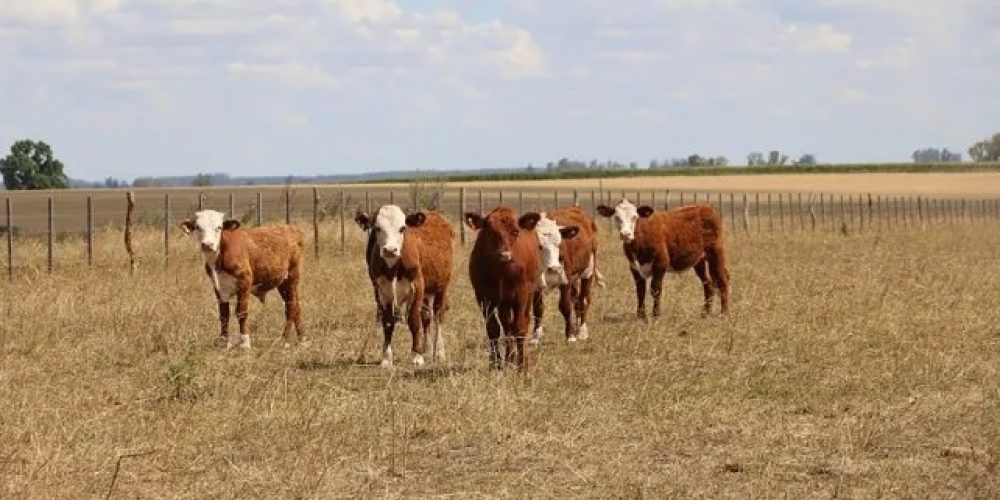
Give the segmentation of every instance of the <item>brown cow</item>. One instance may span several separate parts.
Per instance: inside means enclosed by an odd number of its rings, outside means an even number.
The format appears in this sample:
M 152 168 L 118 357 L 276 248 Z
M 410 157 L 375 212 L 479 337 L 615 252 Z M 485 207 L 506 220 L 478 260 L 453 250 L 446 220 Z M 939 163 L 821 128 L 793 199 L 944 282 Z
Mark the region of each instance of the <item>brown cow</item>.
M 250 349 L 250 339 L 247 327 L 249 296 L 253 294 L 263 301 L 268 291 L 277 288 L 285 304 L 285 324 L 282 336 L 288 347 L 294 325 L 301 343 L 309 342 L 302 327 L 298 286 L 302 270 L 304 239 L 302 232 L 293 226 L 278 224 L 242 230 L 239 220 L 225 219 L 223 213 L 212 210 L 197 211 L 194 219 L 183 221 L 180 225 L 183 231 L 193 237 L 198 244 L 205 262 L 204 268 L 211 281 L 219 306 L 221 326 L 221 340 L 228 348 L 234 345 L 229 336 L 230 302 L 235 299 L 240 334 L 239 347 Z
M 395 324 L 401 316 L 400 308 L 405 307 L 412 340 L 413 363 L 418 366 L 424 364 L 425 340 L 432 318 L 436 326 L 435 337 L 431 345 L 431 353 L 438 361 L 446 359 L 442 325 L 447 304 L 447 293 L 450 282 L 453 256 L 454 231 L 450 223 L 435 212 L 418 212 L 407 216 L 397 205 L 387 205 L 380 208 L 374 217 L 364 212 L 358 212 L 355 219 L 358 225 L 369 232 L 366 251 L 366 259 L 370 278 L 375 292 L 378 315 L 383 327 L 384 345 L 381 365 L 391 369 L 393 362 L 391 343 Z
M 611 217 L 621 240 L 636 287 L 638 316 L 644 319 L 646 315 L 644 306 L 647 279 L 651 278 L 652 310 L 653 317 L 660 316 L 660 300 L 664 275 L 667 271 L 682 272 L 693 267 L 703 286 L 705 302 L 704 313 L 709 315 L 714 294 L 718 289 L 721 301 L 721 314 L 727 314 L 729 302 L 729 274 L 726 263 L 721 216 L 713 206 L 706 204 L 690 205 L 656 213 L 649 205 L 637 207 L 625 198 L 614 209 L 601 204 L 597 210 L 603 217 Z
M 466 212 L 465 223 L 478 232 L 469 260 L 469 272 L 478 305 L 486 323 L 492 362 L 494 369 L 503 369 L 505 362 L 501 359 L 499 343 L 502 335 L 505 339 L 506 349 L 505 363 L 514 363 L 521 371 L 527 368 L 527 357 L 524 344 L 530 321 L 530 316 L 535 294 L 540 293 L 539 288 L 541 273 L 537 235 L 534 229 L 540 218 L 539 213 L 527 213 L 518 218 L 513 210 L 500 206 L 484 216 L 475 212 Z
M 541 283 L 543 294 L 538 294 L 534 306 L 534 328 L 532 342 L 539 343 L 543 334 L 542 319 L 544 311 L 544 292 L 559 287 L 559 309 L 565 321 L 565 333 L 568 343 L 589 338 L 587 315 L 591 299 L 591 290 L 595 280 L 601 280 L 597 267 L 597 226 L 581 207 L 574 205 L 556 210 L 549 214 L 543 212 L 536 228 L 540 244 L 543 273 Z M 575 307 L 577 329 L 572 316 Z

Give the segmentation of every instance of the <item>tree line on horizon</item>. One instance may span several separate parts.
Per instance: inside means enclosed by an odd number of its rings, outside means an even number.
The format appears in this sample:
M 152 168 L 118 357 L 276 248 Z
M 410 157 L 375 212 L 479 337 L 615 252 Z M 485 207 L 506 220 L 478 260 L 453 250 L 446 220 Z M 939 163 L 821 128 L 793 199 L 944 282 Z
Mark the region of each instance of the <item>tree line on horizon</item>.
M 56 158 L 52 149 L 46 142 L 24 139 L 15 141 L 10 147 L 8 155 L 0 160 L 0 170 L 2 174 L 4 187 L 8 190 L 62 189 L 71 187 L 71 183 L 65 172 L 64 164 Z M 556 161 L 546 162 L 544 170 L 529 163 L 524 169 L 527 174 L 601 170 L 606 171 L 639 170 L 639 162 L 624 162 L 613 160 L 601 162 L 595 159 L 588 161 L 570 159 L 563 157 Z M 723 156 L 692 154 L 686 157 L 650 160 L 646 167 L 651 170 L 671 168 L 698 167 L 724 167 L 729 165 L 729 160 Z M 761 152 L 751 152 L 747 157 L 747 167 L 768 166 L 807 166 L 818 164 L 814 154 L 803 154 L 789 165 L 789 157 L 778 150 L 771 150 L 766 156 Z M 1000 162 L 1000 132 L 977 142 L 968 149 L 969 157 L 975 162 Z M 959 163 L 963 161 L 962 154 L 945 148 L 929 147 L 915 150 L 910 157 L 916 163 Z M 134 179 L 131 185 L 126 181 L 109 177 L 102 182 L 92 183 L 76 183 L 73 187 L 121 188 L 134 187 L 157 187 L 168 185 L 162 177 L 141 177 Z M 200 173 L 191 177 L 190 185 L 196 187 L 234 184 L 227 174 Z M 288 175 L 283 180 L 290 185 L 296 179 Z

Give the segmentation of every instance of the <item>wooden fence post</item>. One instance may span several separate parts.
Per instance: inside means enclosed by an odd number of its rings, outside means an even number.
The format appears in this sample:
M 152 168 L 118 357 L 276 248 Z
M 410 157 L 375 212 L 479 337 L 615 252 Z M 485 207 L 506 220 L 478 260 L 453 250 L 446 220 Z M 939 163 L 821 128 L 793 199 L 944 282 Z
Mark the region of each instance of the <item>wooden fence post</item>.
M 395 204 L 394 197 L 394 191 L 391 187 L 389 193 L 389 204 Z
M 805 232 L 805 215 L 803 210 L 802 197 L 802 193 L 797 193 L 797 204 L 799 219 L 800 224 L 799 224 L 801 232 Z
M 749 214 L 749 208 L 747 192 L 742 194 L 743 208 L 743 228 L 745 233 L 749 236 L 750 229 Z
M 484 211 L 483 190 L 479 188 L 478 194 L 478 198 L 479 214 L 482 215 Z
M 465 219 L 465 210 L 466 188 L 462 186 L 459 191 L 458 215 L 457 219 L 459 224 L 460 243 L 463 247 L 466 243 L 466 224 L 464 223 Z
M 852 230 L 855 229 L 854 224 L 855 224 L 854 217 L 854 199 L 853 195 L 848 195 L 848 205 L 849 219 L 848 228 Z
M 785 226 L 784 219 L 783 200 L 782 202 L 783 197 L 782 193 L 778 193 L 778 203 L 779 221 L 779 225 L 781 232 L 784 232 Z
M 558 189 L 554 189 L 553 192 L 553 198 L 554 204 L 552 209 L 553 211 L 558 209 L 559 205 L 559 193 Z
M 738 229 L 737 224 L 736 212 L 735 199 L 735 195 L 733 192 L 729 192 L 730 213 L 730 217 L 731 231 L 733 235 L 737 234 Z M 655 203 L 654 205 L 653 205 L 655 210 Z
M 236 219 L 235 208 L 235 198 L 234 193 L 230 192 L 228 196 L 229 216 Z
M 136 263 L 132 241 L 132 234 L 133 216 L 135 208 L 135 197 L 133 192 L 129 191 L 126 195 L 127 205 L 127 209 L 124 236 L 124 243 L 129 259 L 129 264 L 130 274 L 134 274 L 136 267 Z
M 320 245 L 319 222 L 319 204 L 320 200 L 319 196 L 318 187 L 314 186 L 312 189 L 313 196 L 312 219 L 314 242 L 314 257 L 318 260 L 320 253 Z
M 88 267 L 93 267 L 93 244 L 94 240 L 93 235 L 93 201 L 91 196 L 87 196 L 86 215 L 86 224 L 87 244 L 86 255 Z
M 54 220 L 53 201 L 53 197 L 50 195 L 47 199 L 47 215 L 48 241 L 47 245 L 48 249 L 47 256 L 47 271 L 51 274 L 53 269 L 54 251 Z
M 771 193 L 768 193 L 767 196 L 768 212 L 769 232 L 774 232 L 774 223 L 772 205 Z
M 169 193 L 164 195 L 163 239 L 164 251 L 164 266 L 167 267 L 169 263 L 169 258 L 170 228 L 170 214 L 171 206 Z
M 7 255 L 8 277 L 9 281 L 13 281 L 14 276 L 13 255 L 13 236 L 14 228 L 12 223 L 13 221 L 13 213 L 12 200 L 8 197 L 6 200 L 6 225 Z
M 504 190 L 500 189 L 498 191 L 498 205 L 502 206 L 503 204 L 503 191 Z
M 346 227 L 345 223 L 346 215 L 346 199 L 345 190 L 341 187 L 340 194 L 340 228 L 341 250 L 341 254 L 346 254 Z
M 290 193 L 290 189 L 286 189 L 284 194 L 285 202 L 285 224 L 291 224 L 291 206 Z
M 573 204 L 575 205 L 579 205 L 579 194 L 578 190 L 574 188 L 573 193 Z
M 372 211 L 371 205 L 370 194 L 368 190 L 366 189 L 364 193 L 365 205 L 365 212 L 369 214 L 371 214 L 371 209 Z
M 262 194 L 258 191 L 256 194 L 256 222 L 257 226 L 261 226 L 263 221 L 263 211 Z
M 200 211 L 204 210 L 205 200 L 205 195 L 204 191 L 200 191 L 198 194 L 198 210 Z
M 817 217 L 815 209 L 813 203 L 813 194 L 809 194 L 807 203 L 809 208 L 810 222 L 811 224 L 810 229 L 812 232 L 816 232 L 817 222 Z
M 518 213 L 523 215 L 524 211 L 524 202 L 523 191 L 519 190 L 518 190 Z
M 596 192 L 592 189 L 590 193 L 591 195 L 591 206 L 592 218 L 595 219 L 598 217 L 597 209 Z
M 754 198 L 755 200 L 754 207 L 755 205 L 755 223 L 757 228 L 757 232 L 759 235 L 762 231 L 762 227 L 760 209 L 760 192 L 756 193 Z

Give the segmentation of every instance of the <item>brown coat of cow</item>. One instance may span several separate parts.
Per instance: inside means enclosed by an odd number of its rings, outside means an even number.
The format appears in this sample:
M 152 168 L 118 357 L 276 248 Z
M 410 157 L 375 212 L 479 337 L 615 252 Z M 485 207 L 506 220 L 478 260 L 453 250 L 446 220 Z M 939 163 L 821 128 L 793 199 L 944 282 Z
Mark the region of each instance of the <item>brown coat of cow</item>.
M 230 300 L 235 294 L 236 302 L 236 314 L 243 347 L 249 347 L 249 334 L 247 330 L 247 320 L 250 294 L 255 295 L 262 301 L 269 290 L 277 289 L 284 302 L 286 320 L 282 335 L 286 345 L 290 342 L 293 325 L 302 343 L 308 341 L 302 325 L 298 286 L 302 272 L 304 238 L 300 229 L 289 225 L 280 224 L 244 229 L 237 220 L 226 220 L 223 225 L 217 256 L 213 261 L 205 263 L 205 272 L 212 281 L 219 307 L 222 340 L 228 342 L 228 326 L 230 318 Z M 192 220 L 182 222 L 182 228 L 189 233 L 195 229 Z
M 560 226 L 567 227 L 575 227 L 579 230 L 573 237 L 563 238 L 559 248 L 559 257 L 569 283 L 559 285 L 559 309 L 564 319 L 565 334 L 568 341 L 575 341 L 578 335 L 581 340 L 588 339 L 587 315 L 591 301 L 592 287 L 600 278 L 597 266 L 598 232 L 596 222 L 578 205 L 570 205 L 546 214 Z M 534 311 L 535 338 L 540 339 L 544 302 L 542 293 L 535 298 Z M 572 317 L 575 308 L 577 328 Z
M 414 362 L 422 365 L 425 350 L 424 337 L 429 331 L 432 320 L 436 320 L 437 332 L 436 338 L 432 343 L 432 355 L 443 360 L 445 356 L 442 329 L 444 314 L 447 309 L 447 295 L 452 273 L 454 230 L 449 222 L 436 212 L 426 211 L 407 215 L 404 221 L 407 227 L 398 260 L 390 267 L 378 252 L 374 227 L 375 219 L 362 211 L 358 213 L 355 220 L 363 228 L 369 231 L 366 247 L 366 258 L 369 275 L 375 292 L 378 315 L 383 327 L 385 348 L 390 346 L 395 325 L 400 313 L 396 308 L 399 304 L 389 304 L 388 309 L 380 298 L 380 287 L 391 286 L 395 283 L 406 283 L 411 291 L 406 301 L 407 322 L 412 338 L 412 351 L 415 355 Z M 384 365 L 391 366 L 391 353 L 387 363 L 383 358 Z
M 469 260 L 469 274 L 478 305 L 486 323 L 493 368 L 501 370 L 504 366 L 504 361 L 501 357 L 499 343 L 502 335 L 506 345 L 506 363 L 512 363 L 522 370 L 528 369 L 528 360 L 524 344 L 528 329 L 535 294 L 539 293 L 540 263 L 538 252 L 538 239 L 533 229 L 541 216 L 537 213 L 530 212 L 518 217 L 510 208 L 500 206 L 484 216 L 475 212 L 466 212 L 465 223 L 478 232 Z
M 623 249 L 635 283 L 637 298 L 637 313 L 640 318 L 645 318 L 646 279 L 651 277 L 652 313 L 654 317 L 660 315 L 660 301 L 664 276 L 667 271 L 681 272 L 693 267 L 703 286 L 705 315 L 710 313 L 713 295 L 719 291 L 722 315 L 727 314 L 729 303 L 729 273 L 727 268 L 721 215 L 713 206 L 706 203 L 679 207 L 665 211 L 654 211 L 650 206 L 640 206 L 637 210 L 639 218 L 635 224 L 633 241 L 623 243 Z M 602 205 L 597 209 L 605 218 L 615 214 L 614 209 Z

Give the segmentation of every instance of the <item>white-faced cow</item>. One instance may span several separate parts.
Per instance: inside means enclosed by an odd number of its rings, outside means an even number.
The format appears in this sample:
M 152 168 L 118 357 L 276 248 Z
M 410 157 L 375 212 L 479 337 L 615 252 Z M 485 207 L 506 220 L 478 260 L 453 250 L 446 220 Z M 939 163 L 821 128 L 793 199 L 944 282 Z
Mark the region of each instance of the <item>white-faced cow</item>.
M 368 232 L 366 255 L 369 275 L 374 289 L 378 316 L 383 327 L 384 341 L 381 365 L 390 369 L 394 363 L 391 342 L 395 325 L 405 312 L 412 339 L 413 364 L 424 365 L 425 341 L 433 318 L 435 327 L 434 338 L 431 344 L 432 355 L 439 360 L 445 360 L 443 329 L 444 312 L 447 308 L 447 293 L 450 282 L 453 257 L 454 230 L 449 222 L 435 212 L 417 212 L 407 216 L 397 205 L 387 205 L 380 208 L 374 217 L 364 212 L 358 212 L 355 220 L 360 227 Z
M 548 213 L 541 213 L 535 228 L 538 235 L 543 274 L 540 284 L 544 293 L 559 288 L 559 309 L 564 319 L 566 341 L 586 340 L 589 336 L 587 313 L 590 305 L 592 286 L 601 279 L 597 269 L 597 227 L 593 220 L 577 204 Z M 532 342 L 539 343 L 543 335 L 542 318 L 544 310 L 543 294 L 537 294 L 534 307 L 534 328 Z M 574 309 L 576 314 L 575 326 L 572 316 Z
M 539 286 L 541 275 L 538 237 L 534 229 L 540 218 L 539 213 L 527 213 L 519 217 L 509 208 L 499 207 L 484 216 L 475 212 L 466 212 L 465 221 L 470 228 L 478 231 L 469 262 L 469 272 L 477 303 L 485 320 L 493 368 L 502 370 L 505 364 L 514 364 L 522 371 L 528 368 L 528 360 L 524 344 L 529 327 L 531 310 L 536 294 L 540 294 Z M 499 346 L 501 337 L 506 341 L 506 356 L 502 360 Z
M 660 300 L 665 272 L 682 272 L 693 267 L 703 286 L 705 302 L 704 313 L 709 315 L 716 288 L 720 296 L 722 314 L 728 313 L 729 297 L 729 274 L 726 263 L 721 216 L 712 205 L 704 204 L 684 206 L 665 211 L 656 211 L 648 206 L 637 207 L 625 198 L 614 208 L 603 205 L 596 207 L 602 216 L 611 218 L 616 232 L 623 243 L 623 249 L 635 282 L 637 298 L 637 313 L 640 318 L 646 318 L 644 305 L 647 285 L 647 280 L 651 279 L 652 313 L 654 317 L 660 315 Z
M 247 319 L 250 294 L 257 296 L 262 302 L 268 291 L 277 288 L 284 302 L 286 320 L 282 336 L 287 347 L 291 339 L 293 324 L 301 343 L 308 341 L 302 326 L 298 287 L 302 271 L 304 239 L 301 230 L 290 225 L 278 224 L 246 229 L 241 228 L 240 222 L 232 219 L 226 220 L 223 213 L 211 209 L 196 212 L 195 218 L 183 221 L 180 225 L 183 231 L 193 237 L 204 259 L 204 269 L 211 282 L 218 302 L 221 325 L 221 342 L 231 348 L 235 342 L 229 335 L 230 303 L 235 299 L 240 335 L 238 347 L 250 348 L 250 338 L 247 326 Z

